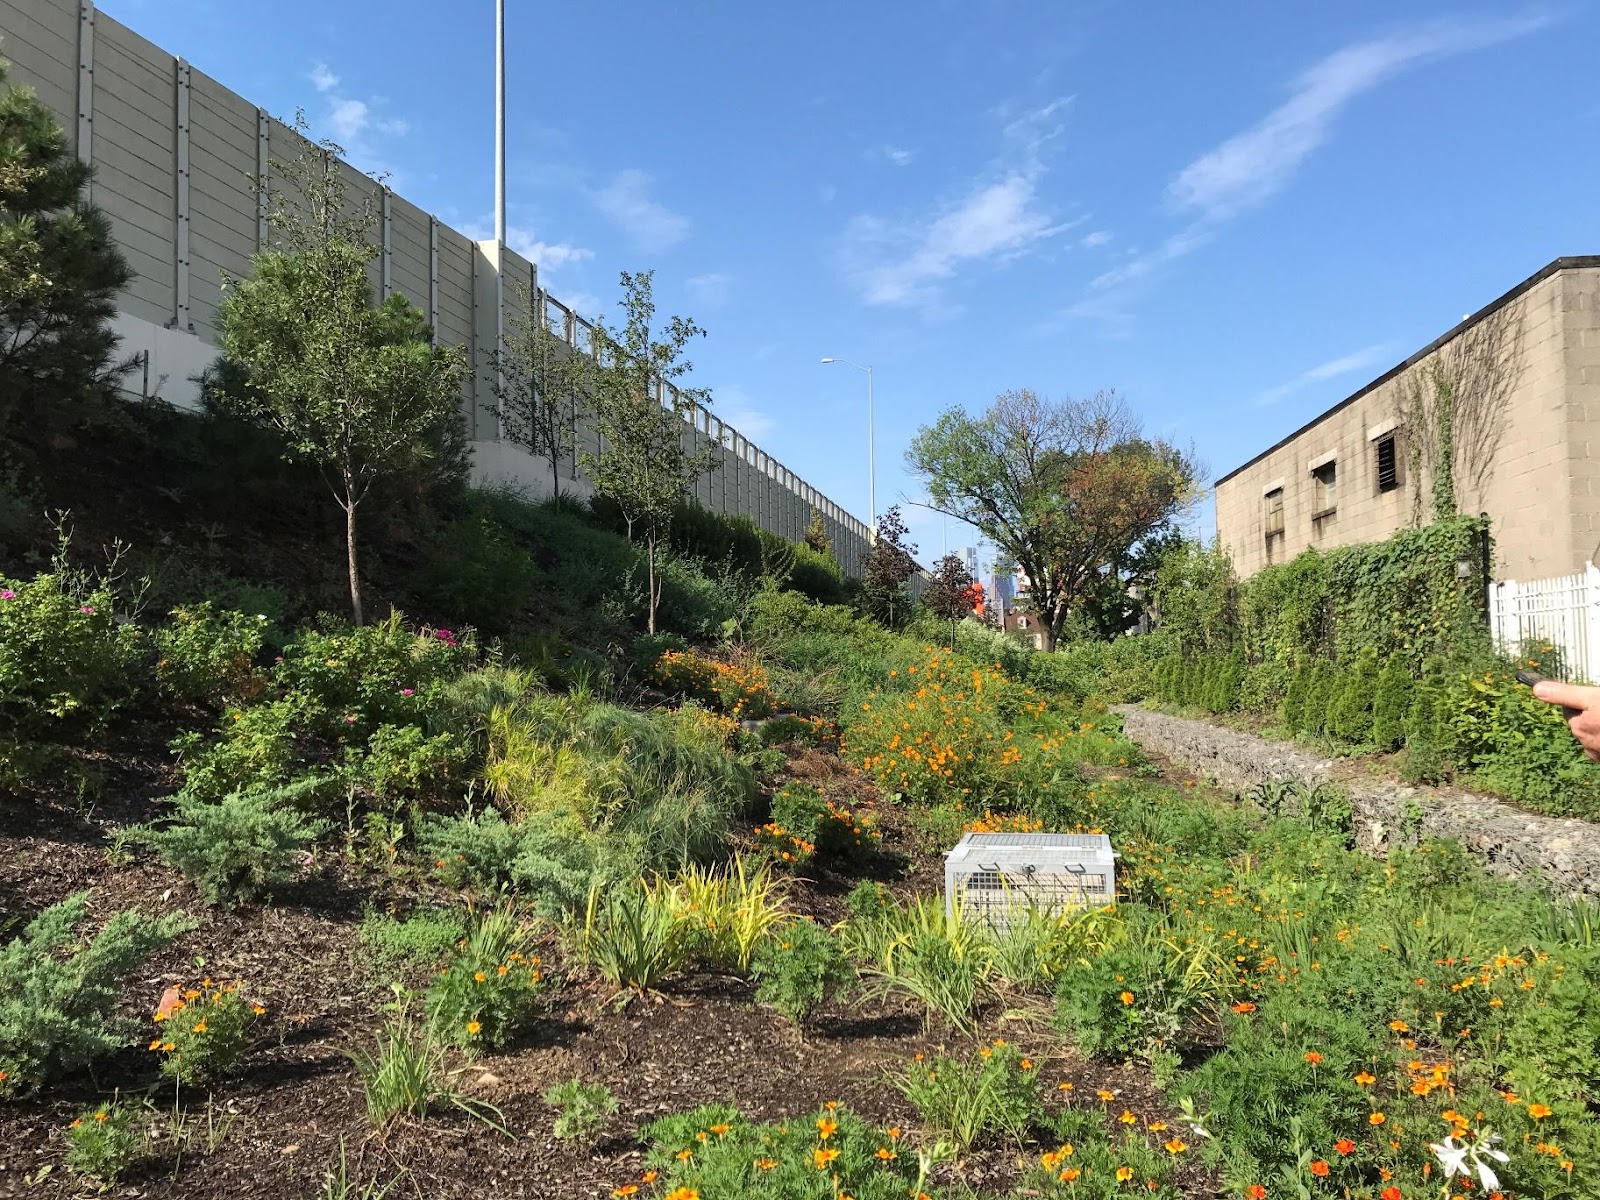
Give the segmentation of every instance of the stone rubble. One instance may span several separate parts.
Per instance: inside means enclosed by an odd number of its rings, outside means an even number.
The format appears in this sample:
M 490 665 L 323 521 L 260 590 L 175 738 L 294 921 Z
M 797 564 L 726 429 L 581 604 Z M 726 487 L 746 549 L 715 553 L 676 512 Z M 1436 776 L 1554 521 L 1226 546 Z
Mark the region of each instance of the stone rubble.
M 1453 838 L 1495 874 L 1512 879 L 1541 879 L 1553 892 L 1600 897 L 1600 827 L 1583 820 L 1533 814 L 1492 798 L 1452 789 L 1412 787 L 1397 780 L 1361 777 L 1305 747 L 1139 707 L 1119 706 L 1128 736 L 1148 752 L 1169 759 L 1203 779 L 1242 793 L 1264 780 L 1296 780 L 1310 787 L 1329 782 L 1345 790 L 1355 811 L 1354 824 L 1357 846 L 1378 855 L 1392 845 L 1427 838 Z

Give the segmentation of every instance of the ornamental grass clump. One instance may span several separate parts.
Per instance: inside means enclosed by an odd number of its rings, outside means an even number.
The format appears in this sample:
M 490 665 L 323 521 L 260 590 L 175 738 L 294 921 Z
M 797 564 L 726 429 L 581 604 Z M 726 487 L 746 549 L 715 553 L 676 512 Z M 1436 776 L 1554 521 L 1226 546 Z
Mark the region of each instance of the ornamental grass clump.
M 691 949 L 686 930 L 669 896 L 638 883 L 606 889 L 592 887 L 577 937 L 577 947 L 583 961 L 618 989 L 628 988 L 641 993 L 654 991 L 666 977 L 689 963 Z
M 505 1133 L 503 1113 L 491 1103 L 465 1095 L 454 1085 L 445 1047 L 426 1022 L 419 1022 L 411 1015 L 404 992 L 398 988 L 388 1021 L 376 1032 L 371 1050 L 357 1047 L 347 1053 L 361 1080 L 369 1119 L 373 1126 L 382 1128 L 403 1115 L 423 1119 L 441 1107 L 457 1110 Z
M 743 854 L 736 854 L 725 868 L 688 867 L 672 878 L 659 878 L 644 887 L 652 902 L 668 912 L 678 927 L 677 937 L 684 955 L 708 966 L 742 972 L 748 970 L 754 949 L 789 915 L 784 889 L 774 877 L 770 861 L 751 864 Z
M 249 1029 L 267 1011 L 263 1005 L 243 994 L 240 982 L 215 982 L 206 977 L 197 988 L 170 987 L 151 1017 L 156 1027 L 148 1049 L 162 1055 L 161 1072 L 181 1084 L 191 1085 L 227 1074 L 246 1054 Z

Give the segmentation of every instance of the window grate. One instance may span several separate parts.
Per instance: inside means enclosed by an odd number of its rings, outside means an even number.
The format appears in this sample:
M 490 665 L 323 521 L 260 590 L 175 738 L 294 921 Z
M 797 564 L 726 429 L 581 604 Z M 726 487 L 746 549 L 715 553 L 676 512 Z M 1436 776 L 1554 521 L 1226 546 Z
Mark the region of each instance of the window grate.
M 1378 487 L 1380 491 L 1388 491 L 1398 486 L 1399 480 L 1395 438 L 1391 435 L 1379 440 L 1376 445 L 1376 463 Z

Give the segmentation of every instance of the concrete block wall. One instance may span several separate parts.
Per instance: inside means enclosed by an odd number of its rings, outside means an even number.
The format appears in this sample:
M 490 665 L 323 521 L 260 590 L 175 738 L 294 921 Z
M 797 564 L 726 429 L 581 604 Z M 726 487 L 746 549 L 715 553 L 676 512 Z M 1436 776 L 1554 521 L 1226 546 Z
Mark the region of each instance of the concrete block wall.
M 1304 551 L 1381 540 L 1406 526 L 1431 519 L 1431 476 L 1412 468 L 1409 439 L 1418 433 L 1403 427 L 1404 393 L 1436 362 L 1459 384 L 1464 408 L 1475 402 L 1485 418 L 1472 428 L 1458 428 L 1457 493 L 1461 512 L 1490 514 L 1496 547 L 1496 574 L 1502 578 L 1534 579 L 1580 571 L 1600 543 L 1600 467 L 1590 450 L 1600 450 L 1600 258 L 1573 258 L 1552 263 L 1409 359 L 1216 484 L 1217 530 L 1242 577 Z M 1314 518 L 1315 481 L 1310 468 L 1332 454 L 1338 466 L 1337 508 L 1330 516 Z M 1375 433 L 1392 428 L 1396 431 L 1401 483 L 1390 491 L 1378 490 Z M 1284 534 L 1268 541 L 1265 493 L 1278 486 L 1284 490 Z
M 216 323 L 225 278 L 247 276 L 252 255 L 270 242 L 259 180 L 270 174 L 270 158 L 292 158 L 303 143 L 296 132 L 188 63 L 79 0 L 0 0 L 0 54 L 11 62 L 10 82 L 30 86 L 58 117 L 78 155 L 96 167 L 91 199 L 105 210 L 135 275 L 121 301 L 116 324 L 125 354 L 140 356 L 129 388 L 185 407 L 198 400 L 194 378 L 215 359 Z M 539 290 L 536 267 L 508 249 L 468 238 L 346 164 L 341 164 L 354 203 L 371 203 L 380 214 L 381 254 L 371 267 L 375 292 L 402 295 L 426 313 L 440 342 L 467 346 L 474 367 L 461 399 L 472 437 L 475 478 L 512 484 L 537 497 L 551 494 L 550 467 L 500 440 L 493 404 L 491 367 L 502 293 L 511 319 L 520 285 L 580 353 L 589 346 L 587 325 Z M 801 537 L 813 507 L 822 513 L 845 573 L 860 576 L 870 529 L 710 413 L 697 410 L 684 425 L 685 448 L 718 445 L 720 467 L 696 483 L 692 493 L 701 504 L 721 513 L 745 514 L 763 528 L 790 538 Z M 575 412 L 574 437 L 578 447 L 603 453 L 596 431 Z M 573 459 L 562 464 L 562 493 L 589 492 Z

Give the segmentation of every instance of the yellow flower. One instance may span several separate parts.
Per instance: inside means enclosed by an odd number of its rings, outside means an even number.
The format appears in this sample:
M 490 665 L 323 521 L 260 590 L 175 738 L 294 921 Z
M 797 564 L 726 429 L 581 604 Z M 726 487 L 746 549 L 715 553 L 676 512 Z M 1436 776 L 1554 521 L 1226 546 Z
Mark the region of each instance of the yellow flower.
M 1126 1182 L 1132 1178 L 1134 1174 L 1133 1168 L 1126 1166 L 1120 1166 L 1116 1172 L 1116 1179 L 1120 1182 Z
M 203 1019 L 192 1027 L 192 1032 L 197 1033 L 206 1033 L 208 1028 L 206 1021 Z
M 1120 1115 L 1118 1120 L 1125 1125 L 1132 1125 L 1136 1123 L 1137 1119 L 1136 1115 L 1129 1110 L 1125 1109 Z
M 819 1148 L 813 1150 L 813 1164 L 818 1171 L 825 1170 L 838 1156 L 839 1150 L 831 1148 Z
M 827 1118 L 819 1118 L 816 1123 L 820 1140 L 826 1141 L 836 1132 L 838 1127 L 836 1122 Z
M 776 1168 L 777 1164 L 776 1160 L 769 1158 L 763 1158 L 755 1161 L 754 1165 L 758 1170 L 765 1171 L 770 1171 Z
M 468 1021 L 466 1027 L 467 1033 L 471 1036 L 476 1036 L 481 1030 L 481 1023 L 475 1019 Z
M 631 1196 L 635 1194 L 640 1190 L 638 1185 L 634 1184 L 627 1184 L 612 1190 L 611 1195 L 618 1198 Z
M 1164 1143 L 1164 1148 L 1171 1154 L 1176 1155 L 1188 1150 L 1187 1144 L 1176 1137 Z
M 482 971 L 477 971 L 474 975 L 475 981 L 481 983 L 486 981 L 486 974 Z
M 1542 1120 L 1552 1115 L 1553 1110 L 1545 1104 L 1539 1103 L 1535 1103 L 1528 1106 L 1528 1115 L 1536 1120 Z
M 890 1161 L 895 1159 L 899 1156 L 896 1151 L 887 1147 L 880 1147 L 875 1153 L 875 1157 L 883 1161 Z

